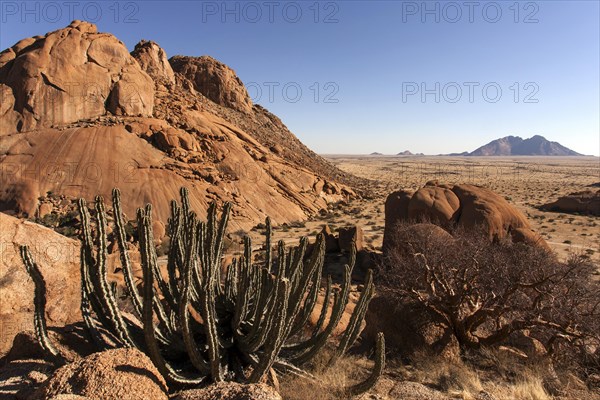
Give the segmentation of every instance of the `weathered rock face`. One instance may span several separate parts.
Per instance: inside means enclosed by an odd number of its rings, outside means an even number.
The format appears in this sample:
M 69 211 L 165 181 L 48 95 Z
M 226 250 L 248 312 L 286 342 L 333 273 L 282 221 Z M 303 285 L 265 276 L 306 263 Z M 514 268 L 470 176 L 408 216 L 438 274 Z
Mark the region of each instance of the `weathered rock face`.
M 390 233 L 393 237 L 388 238 L 388 243 L 392 244 L 400 254 L 408 254 L 421 253 L 426 251 L 425 244 L 429 242 L 432 239 L 441 240 L 451 240 L 452 236 L 450 233 L 439 226 L 429 223 L 417 223 L 411 225 L 401 232 L 396 232 Z M 408 246 L 409 241 L 412 246 L 418 246 L 419 244 L 423 244 L 423 246 L 418 248 Z
M 364 234 L 362 228 L 357 225 L 350 227 L 342 228 L 338 229 L 338 240 L 340 249 L 346 251 L 351 251 L 353 245 L 355 245 L 357 251 L 361 251 L 364 246 Z
M 446 225 L 455 222 L 460 204 L 458 197 L 450 190 L 446 188 L 434 186 L 427 186 L 416 191 L 411 198 L 408 205 L 408 218 L 413 220 L 422 219 L 442 225 Z
M 5 133 L 14 132 L 21 120 L 21 115 L 14 110 L 15 102 L 15 98 L 11 87 L 3 83 L 0 83 L 0 132 Z
M 81 395 L 93 399 L 118 400 L 136 400 L 140 399 L 157 400 L 167 400 L 167 386 L 161 374 L 157 371 L 152 362 L 145 354 L 135 349 L 114 349 L 96 353 L 84 358 L 77 360 L 58 369 L 40 388 L 33 396 L 34 399 L 51 399 L 55 396 L 63 394 Z
M 83 197 L 91 202 L 97 193 L 110 200 L 112 187 L 118 186 L 122 193 L 124 211 L 130 219 L 134 218 L 136 208 L 150 202 L 154 207 L 154 216 L 165 224 L 170 212 L 170 200 L 179 198 L 179 188 L 186 186 L 189 190 L 193 208 L 202 214 L 211 201 L 230 201 L 235 205 L 231 229 L 249 229 L 268 215 L 277 223 L 304 219 L 307 213 L 313 213 L 326 206 L 328 198 L 313 191 L 312 187 L 318 178 L 308 170 L 299 168 L 278 157 L 273 157 L 268 163 L 256 162 L 252 155 L 264 153 L 265 149 L 250 137 L 219 119 L 195 110 L 189 114 L 202 122 L 203 134 L 194 135 L 171 127 L 160 120 L 136 119 L 136 123 L 145 125 L 138 136 L 129 132 L 124 125 L 88 127 L 60 130 L 52 129 L 14 134 L 2 141 L 0 155 L 5 172 L 0 190 L 0 210 L 15 210 L 32 216 L 36 212 L 39 197 L 49 191 L 70 197 Z M 143 137 L 158 141 L 157 148 L 149 144 Z M 189 143 L 190 151 L 181 147 L 182 139 Z M 179 159 L 167 156 L 160 148 L 164 148 Z
M 384 210 L 385 214 L 385 220 L 383 244 L 384 251 L 391 245 L 390 240 L 393 230 L 393 228 L 399 221 L 408 220 L 408 204 L 412 196 L 412 192 L 404 190 L 400 190 L 392 193 L 386 198 L 385 206 Z
M 133 219 L 136 207 L 152 202 L 157 220 L 166 223 L 170 199 L 179 199 L 179 187 L 189 187 L 195 211 L 201 216 L 211 201 L 234 203 L 231 229 L 248 229 L 270 216 L 275 224 L 301 220 L 323 208 L 330 202 L 342 200 L 353 195 L 352 190 L 331 178 L 344 175 L 300 143 L 277 118 L 258 106 L 253 108 L 243 84 L 228 67 L 208 57 L 195 58 L 177 57 L 175 63 L 182 72 L 174 72 L 163 50 L 154 42 L 141 42 L 130 56 L 122 42 L 110 34 L 98 33 L 94 24 L 74 21 L 69 27 L 38 37 L 23 40 L 0 54 L 0 94 L 6 99 L 0 108 L 0 209 L 30 216 L 40 208 L 39 199 L 49 191 L 72 198 L 83 197 L 90 201 L 97 193 L 109 199 L 112 187 L 121 188 L 126 215 Z M 77 92 L 84 82 L 88 88 L 84 101 L 75 101 Z M 126 91 L 132 85 L 138 89 L 134 102 Z
M 242 82 L 231 68 L 209 56 L 194 57 L 174 56 L 170 61 L 173 69 L 191 82 L 194 89 L 216 103 L 229 108 L 248 113 L 252 112 L 252 102 L 248 93 Z
M 109 112 L 116 115 L 151 116 L 154 103 L 154 85 L 152 80 L 140 67 L 134 58 L 130 56 L 124 44 L 111 35 L 98 33 L 95 25 L 85 22 L 75 21 L 66 28 L 49 33 L 42 37 L 25 39 L 0 54 L 0 83 L 10 88 L 14 99 L 13 113 L 7 112 L 1 113 L 2 134 L 31 131 L 38 128 L 69 123 L 84 119 L 98 117 Z M 13 101 L 7 89 L 3 88 L 2 93 L 9 103 Z M 14 111 L 19 114 L 16 125 Z
M 589 190 L 574 193 L 561 197 L 555 201 L 541 206 L 540 209 L 547 211 L 551 211 L 567 213 L 576 213 L 596 216 L 600 216 L 600 190 L 595 191 Z
M 401 381 L 391 380 L 390 390 L 386 391 L 388 396 L 383 400 L 392 399 L 415 400 L 450 400 L 451 397 L 442 392 L 420 383 L 407 381 Z M 475 400 L 481 400 L 478 396 Z
M 460 200 L 460 216 L 458 221 L 460 225 L 469 228 L 478 225 L 482 225 L 486 227 L 491 237 L 496 237 L 501 238 L 506 236 L 512 229 L 529 227 L 529 223 L 524 215 L 508 203 L 504 198 L 488 189 L 483 188 L 470 185 L 455 185 L 453 190 Z
M 510 235 L 514 242 L 523 242 L 548 248 L 543 238 L 533 231 L 525 216 L 501 196 L 488 189 L 466 184 L 448 186 L 431 183 L 413 194 L 405 191 L 394 192 L 387 197 L 385 210 L 386 214 L 384 240 L 384 250 L 393 244 L 393 226 L 402 221 L 417 222 L 423 218 L 443 227 L 457 226 L 467 228 L 481 226 L 488 232 L 490 239 L 500 239 Z
M 168 83 L 175 84 L 175 74 L 168 61 L 166 53 L 159 45 L 152 41 L 148 41 L 142 40 L 136 45 L 132 55 L 138 62 L 140 66 L 150 77 L 156 81 L 162 81 Z
M 277 391 L 271 387 L 264 384 L 242 384 L 231 382 L 216 384 L 200 389 L 185 390 L 172 397 L 172 400 L 281 400 L 281 397 Z
M 79 242 L 67 238 L 37 224 L 19 220 L 0 212 L 0 325 L 1 329 L 0 342 L 0 355 L 4 354 L 10 347 L 14 337 L 18 332 L 33 328 L 33 301 L 34 285 L 26 271 L 19 253 L 19 246 L 27 244 L 46 281 L 47 293 L 46 316 L 49 325 L 64 325 L 80 319 L 80 291 L 78 279 L 72 280 L 79 275 Z

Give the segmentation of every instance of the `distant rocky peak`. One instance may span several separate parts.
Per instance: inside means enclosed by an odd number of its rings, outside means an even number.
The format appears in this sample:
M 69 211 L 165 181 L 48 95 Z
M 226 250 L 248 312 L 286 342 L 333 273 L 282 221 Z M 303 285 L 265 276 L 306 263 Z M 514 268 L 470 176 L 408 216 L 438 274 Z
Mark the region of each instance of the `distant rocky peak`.
M 581 154 L 567 148 L 556 142 L 550 141 L 540 135 L 535 135 L 530 138 L 526 139 L 516 136 L 508 136 L 494 140 L 470 153 L 467 155 L 478 156 L 503 156 L 518 155 L 533 156 L 537 155 L 542 156 L 576 156 Z

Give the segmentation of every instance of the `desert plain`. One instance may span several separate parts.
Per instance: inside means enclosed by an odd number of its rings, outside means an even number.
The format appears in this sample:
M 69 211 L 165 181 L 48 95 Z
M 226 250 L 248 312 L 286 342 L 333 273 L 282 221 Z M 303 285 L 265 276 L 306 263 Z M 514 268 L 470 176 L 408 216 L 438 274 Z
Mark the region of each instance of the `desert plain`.
M 539 210 L 540 206 L 550 203 L 570 193 L 595 189 L 591 186 L 600 182 L 600 160 L 596 157 L 556 157 L 544 156 L 492 157 L 410 156 L 353 155 L 323 155 L 327 160 L 343 171 L 364 179 L 362 186 L 362 198 L 336 204 L 304 223 L 285 225 L 276 230 L 275 238 L 292 242 L 302 235 L 315 235 L 326 223 L 333 231 L 341 227 L 359 225 L 364 231 L 365 247 L 378 252 L 382 245 L 385 221 L 384 206 L 387 195 L 398 189 L 416 190 L 424 186 L 428 181 L 436 180 L 440 183 L 454 184 L 467 183 L 485 187 L 497 192 L 526 215 L 534 230 L 539 233 L 559 256 L 564 259 L 573 253 L 586 256 L 593 260 L 600 260 L 600 217 Z

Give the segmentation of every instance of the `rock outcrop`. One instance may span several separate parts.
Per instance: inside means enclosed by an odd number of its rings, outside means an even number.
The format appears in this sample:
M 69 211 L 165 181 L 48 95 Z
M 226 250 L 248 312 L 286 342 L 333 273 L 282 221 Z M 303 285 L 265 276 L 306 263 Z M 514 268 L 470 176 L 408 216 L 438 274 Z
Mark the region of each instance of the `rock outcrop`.
M 33 329 L 33 301 L 34 285 L 26 271 L 19 253 L 19 245 L 28 245 L 34 259 L 38 265 L 46 281 L 47 293 L 46 316 L 49 325 L 64 325 L 80 319 L 80 291 L 78 279 L 79 271 L 79 242 L 60 235 L 47 228 L 0 213 L 0 325 L 1 329 L 0 342 L 0 356 L 8 351 L 16 334 L 24 330 Z
M 168 400 L 167 387 L 164 379 L 147 356 L 138 350 L 121 348 L 99 352 L 75 361 L 60 368 L 36 391 L 32 398 L 38 400 L 49 400 L 59 395 L 79 395 L 92 399 L 115 400 L 136 400 L 140 399 L 157 400 Z
M 168 60 L 166 53 L 158 44 L 153 41 L 142 40 L 135 46 L 134 50 L 131 54 L 137 61 L 142 69 L 156 82 L 161 82 L 175 84 L 175 74 Z
M 361 227 L 357 225 L 349 227 L 343 227 L 338 229 L 338 240 L 340 249 L 348 252 L 351 251 L 353 244 L 357 251 L 357 252 L 363 250 L 364 244 L 364 233 Z
M 465 184 L 450 186 L 432 182 L 413 193 L 405 191 L 398 191 L 390 194 L 386 200 L 385 213 L 384 252 L 387 247 L 395 245 L 393 236 L 394 226 L 400 222 L 430 222 L 445 228 L 460 227 L 469 229 L 479 226 L 483 227 L 491 239 L 500 239 L 510 236 L 514 242 L 523 242 L 548 248 L 547 243 L 534 231 L 524 215 L 501 196 L 486 188 Z
M 264 384 L 244 384 L 229 382 L 225 383 L 216 384 L 200 389 L 193 389 L 182 391 L 172 397 L 172 400 L 281 400 L 281 397 L 277 391 L 271 387 Z
M 264 148 L 249 136 L 217 118 L 195 110 L 188 115 L 203 132 L 197 136 L 172 127 L 160 120 L 144 119 L 131 120 L 129 125 L 135 133 L 129 132 L 126 125 L 82 127 L 76 127 L 63 130 L 49 129 L 28 133 L 17 133 L 4 140 L 0 155 L 7 172 L 0 193 L 0 210 L 12 210 L 33 216 L 37 208 L 39 197 L 50 191 L 71 197 L 83 197 L 91 202 L 97 193 L 109 199 L 113 187 L 118 186 L 122 192 L 124 211 L 130 218 L 134 217 L 136 208 L 147 203 L 153 203 L 156 218 L 165 223 L 170 213 L 170 200 L 179 198 L 179 189 L 184 186 L 189 188 L 193 209 L 203 212 L 211 201 L 231 201 L 234 205 L 233 228 L 248 229 L 269 215 L 276 224 L 305 219 L 307 214 L 315 213 L 340 196 L 317 193 L 312 189 L 318 178 L 311 171 L 296 166 L 278 157 L 273 157 L 269 163 L 257 162 L 256 156 L 265 152 Z M 166 149 L 174 157 L 169 157 L 160 148 Z
M 577 192 L 561 197 L 553 202 L 545 204 L 539 207 L 541 210 L 558 212 L 583 214 L 595 216 L 600 216 L 600 190 L 595 191 L 589 190 Z
M 90 201 L 98 194 L 110 199 L 110 191 L 114 186 L 121 188 L 126 215 L 133 218 L 136 207 L 152 202 L 157 220 L 166 223 L 170 200 L 179 198 L 179 187 L 189 187 L 194 209 L 201 215 L 211 201 L 231 201 L 235 207 L 231 226 L 235 229 L 249 229 L 270 216 L 275 224 L 302 220 L 326 207 L 329 202 L 342 200 L 354 194 L 353 190 L 340 182 L 346 175 L 306 148 L 274 115 L 252 103 L 244 86 L 232 69 L 209 57 L 174 57 L 169 61 L 163 49 L 151 41 L 141 41 L 130 56 L 122 42 L 110 34 L 97 32 L 96 26 L 87 22 L 75 21 L 66 28 L 38 37 L 23 40 L 0 54 L 0 94 L 3 100 L 0 110 L 0 211 L 14 212 L 21 216 L 31 216 L 42 207 L 38 199 L 50 192 L 71 198 L 83 197 Z
M 3 109 L 12 103 L 13 112 L 3 112 L 1 117 L 2 135 L 71 123 L 84 119 L 99 117 L 109 112 L 116 115 L 131 116 L 151 116 L 154 104 L 154 85 L 152 79 L 143 71 L 122 42 L 110 34 L 98 33 L 95 24 L 75 20 L 66 28 L 51 32 L 42 37 L 24 39 L 0 54 L 0 81 L 2 85 Z M 15 111 L 18 115 L 15 122 Z
M 193 89 L 201 93 L 209 99 L 218 104 L 241 112 L 252 113 L 252 102 L 248 93 L 244 85 L 231 68 L 209 56 L 194 57 L 176 56 L 171 58 L 170 62 L 174 70 L 190 83 Z
M 548 140 L 542 136 L 535 135 L 530 138 L 524 139 L 517 136 L 509 136 L 494 140 L 470 153 L 467 152 L 463 155 L 474 156 L 509 156 L 513 155 L 522 156 L 580 156 L 582 155 L 556 142 Z

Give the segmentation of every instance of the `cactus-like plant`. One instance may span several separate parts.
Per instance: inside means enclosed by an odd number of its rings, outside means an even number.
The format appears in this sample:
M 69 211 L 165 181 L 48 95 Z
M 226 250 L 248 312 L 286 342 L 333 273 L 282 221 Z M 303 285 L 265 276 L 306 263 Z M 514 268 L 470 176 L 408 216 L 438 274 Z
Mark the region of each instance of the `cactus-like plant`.
M 311 379 L 315 378 L 303 368 L 325 345 L 340 321 L 349 299 L 352 271 L 355 261 L 355 250 L 351 254 L 340 289 L 332 289 L 332 280 L 328 277 L 323 305 L 317 324 L 307 331 L 307 322 L 315 307 L 320 292 L 325 250 L 323 236 L 319 234 L 309 257 L 304 257 L 309 241 L 302 237 L 299 246 L 288 249 L 281 240 L 276 247 L 276 258 L 272 252 L 270 219 L 266 220 L 265 264 L 254 263 L 251 239 L 245 236 L 243 255 L 235 259 L 222 275 L 222 251 L 231 205 L 227 202 L 218 221 L 216 204 L 209 205 L 206 222 L 201 222 L 190 208 L 187 190 L 181 189 L 182 204 L 172 201 L 168 230 L 170 244 L 165 275 L 160 270 L 153 237 L 151 204 L 137 211 L 137 222 L 144 288 L 140 291 L 135 283 L 127 245 L 119 191 L 114 189 L 112 198 L 116 236 L 124 280 L 134 316 L 120 311 L 115 292 L 107 280 L 107 219 L 103 199 L 98 196 L 95 201 L 96 221 L 96 234 L 94 239 L 90 214 L 84 200 L 78 200 L 82 227 L 81 266 L 81 310 L 85 325 L 92 339 L 100 349 L 115 347 L 136 347 L 148 354 L 157 368 L 169 381 L 178 385 L 196 385 L 208 380 L 216 382 L 230 380 L 253 383 L 264 380 L 267 374 L 275 371 L 295 374 Z M 362 292 L 345 330 L 332 354 L 329 365 L 333 364 L 356 340 L 369 303 L 374 293 L 372 274 L 369 270 Z M 36 285 L 36 333 L 43 348 L 55 359 L 60 355 L 49 341 L 44 319 L 45 287 L 42 277 L 26 247 L 21 247 L 22 258 Z M 384 366 L 384 339 L 381 333 L 377 340 L 374 370 L 367 380 L 347 389 L 352 394 L 364 392 L 375 384 Z

